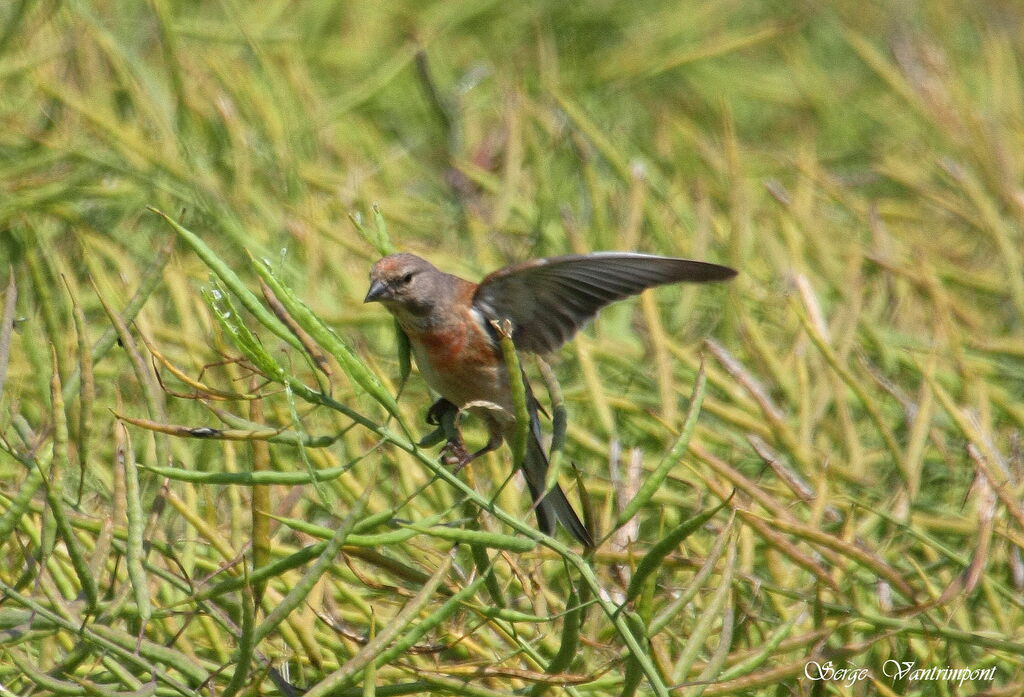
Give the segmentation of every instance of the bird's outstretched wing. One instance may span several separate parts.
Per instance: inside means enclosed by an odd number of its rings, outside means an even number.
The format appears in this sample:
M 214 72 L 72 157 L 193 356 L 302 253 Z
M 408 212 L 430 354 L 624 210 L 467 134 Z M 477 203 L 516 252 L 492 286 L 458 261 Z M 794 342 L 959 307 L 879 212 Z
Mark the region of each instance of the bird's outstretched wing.
M 538 259 L 500 269 L 484 278 L 475 292 L 473 303 L 475 308 L 488 319 L 510 319 L 513 325 L 513 340 L 520 350 L 538 353 L 552 352 L 568 340 L 605 305 L 655 286 L 679 282 L 702 282 L 726 280 L 736 275 L 736 271 L 724 266 L 698 261 L 631 253 L 601 252 L 584 255 L 572 255 Z

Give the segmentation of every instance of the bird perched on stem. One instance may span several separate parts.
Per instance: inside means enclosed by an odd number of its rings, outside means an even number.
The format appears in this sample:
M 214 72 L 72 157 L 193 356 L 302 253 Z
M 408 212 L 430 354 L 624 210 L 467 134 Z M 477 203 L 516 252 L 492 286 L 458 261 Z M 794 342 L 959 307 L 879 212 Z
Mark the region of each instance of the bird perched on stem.
M 513 343 L 519 352 L 542 354 L 553 351 L 568 340 L 605 305 L 655 286 L 680 282 L 724 281 L 736 275 L 736 270 L 711 263 L 633 253 L 601 252 L 531 260 L 493 272 L 478 284 L 444 272 L 422 258 L 408 253 L 391 254 L 377 261 L 370 274 L 371 285 L 363 302 L 382 302 L 408 338 L 412 353 L 426 383 L 442 398 L 429 412 L 435 417 L 445 407 L 462 409 L 487 402 L 500 408 L 477 410 L 485 421 L 491 438 L 481 450 L 461 458 L 460 466 L 514 438 L 516 426 L 509 375 L 499 345 L 495 322 L 511 324 Z M 582 544 L 593 547 L 593 538 L 558 485 L 544 492 L 548 461 L 542 447 L 538 404 L 527 387 L 530 425 L 522 469 L 533 500 L 540 530 L 552 535 L 557 520 Z

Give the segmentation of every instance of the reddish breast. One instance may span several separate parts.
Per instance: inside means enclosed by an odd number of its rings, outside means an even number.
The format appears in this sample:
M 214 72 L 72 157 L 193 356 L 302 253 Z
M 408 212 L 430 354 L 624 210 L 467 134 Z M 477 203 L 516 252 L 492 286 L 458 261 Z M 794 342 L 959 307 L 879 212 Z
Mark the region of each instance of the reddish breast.
M 469 321 L 419 333 L 411 339 L 422 344 L 425 349 L 432 367 L 438 371 L 446 371 L 465 370 L 475 364 L 493 362 L 496 357 L 489 338 L 475 322 Z
M 422 376 L 434 391 L 460 407 L 481 400 L 491 402 L 510 410 L 511 404 L 503 360 L 475 315 L 468 315 L 464 321 L 422 331 L 408 331 L 411 346 Z

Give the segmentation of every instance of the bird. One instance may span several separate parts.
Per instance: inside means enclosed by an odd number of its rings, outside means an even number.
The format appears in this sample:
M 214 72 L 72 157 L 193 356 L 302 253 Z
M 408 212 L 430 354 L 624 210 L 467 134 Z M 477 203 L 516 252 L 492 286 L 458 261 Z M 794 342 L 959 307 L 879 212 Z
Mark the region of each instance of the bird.
M 363 303 L 380 302 L 396 320 L 399 330 L 405 334 L 422 378 L 441 399 L 428 411 L 428 422 L 437 423 L 437 414 L 445 408 L 467 408 L 485 419 L 490 438 L 486 446 L 461 461 L 460 466 L 505 442 L 513 442 L 516 426 L 509 376 L 499 343 L 498 324 L 511 325 L 511 337 L 517 352 L 545 355 L 561 347 L 604 306 L 652 287 L 681 282 L 727 281 L 737 274 L 734 269 L 713 263 L 631 252 L 594 252 L 534 259 L 494 271 L 476 283 L 438 269 L 430 262 L 409 252 L 386 255 L 371 267 L 369 288 Z M 539 529 L 551 536 L 558 522 L 588 549 L 594 547 L 594 539 L 557 483 L 545 492 L 548 459 L 541 444 L 540 406 L 524 377 L 530 422 L 522 471 L 531 494 Z M 496 405 L 501 409 L 479 409 L 481 402 Z

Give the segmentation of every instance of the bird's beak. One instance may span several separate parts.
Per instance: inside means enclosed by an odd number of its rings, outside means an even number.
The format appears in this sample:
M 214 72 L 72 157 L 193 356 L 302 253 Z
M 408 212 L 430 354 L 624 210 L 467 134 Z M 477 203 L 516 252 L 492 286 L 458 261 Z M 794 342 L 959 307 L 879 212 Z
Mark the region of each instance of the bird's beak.
M 378 301 L 387 296 L 389 291 L 388 286 L 380 280 L 373 280 L 364 299 L 364 303 L 366 303 Z

